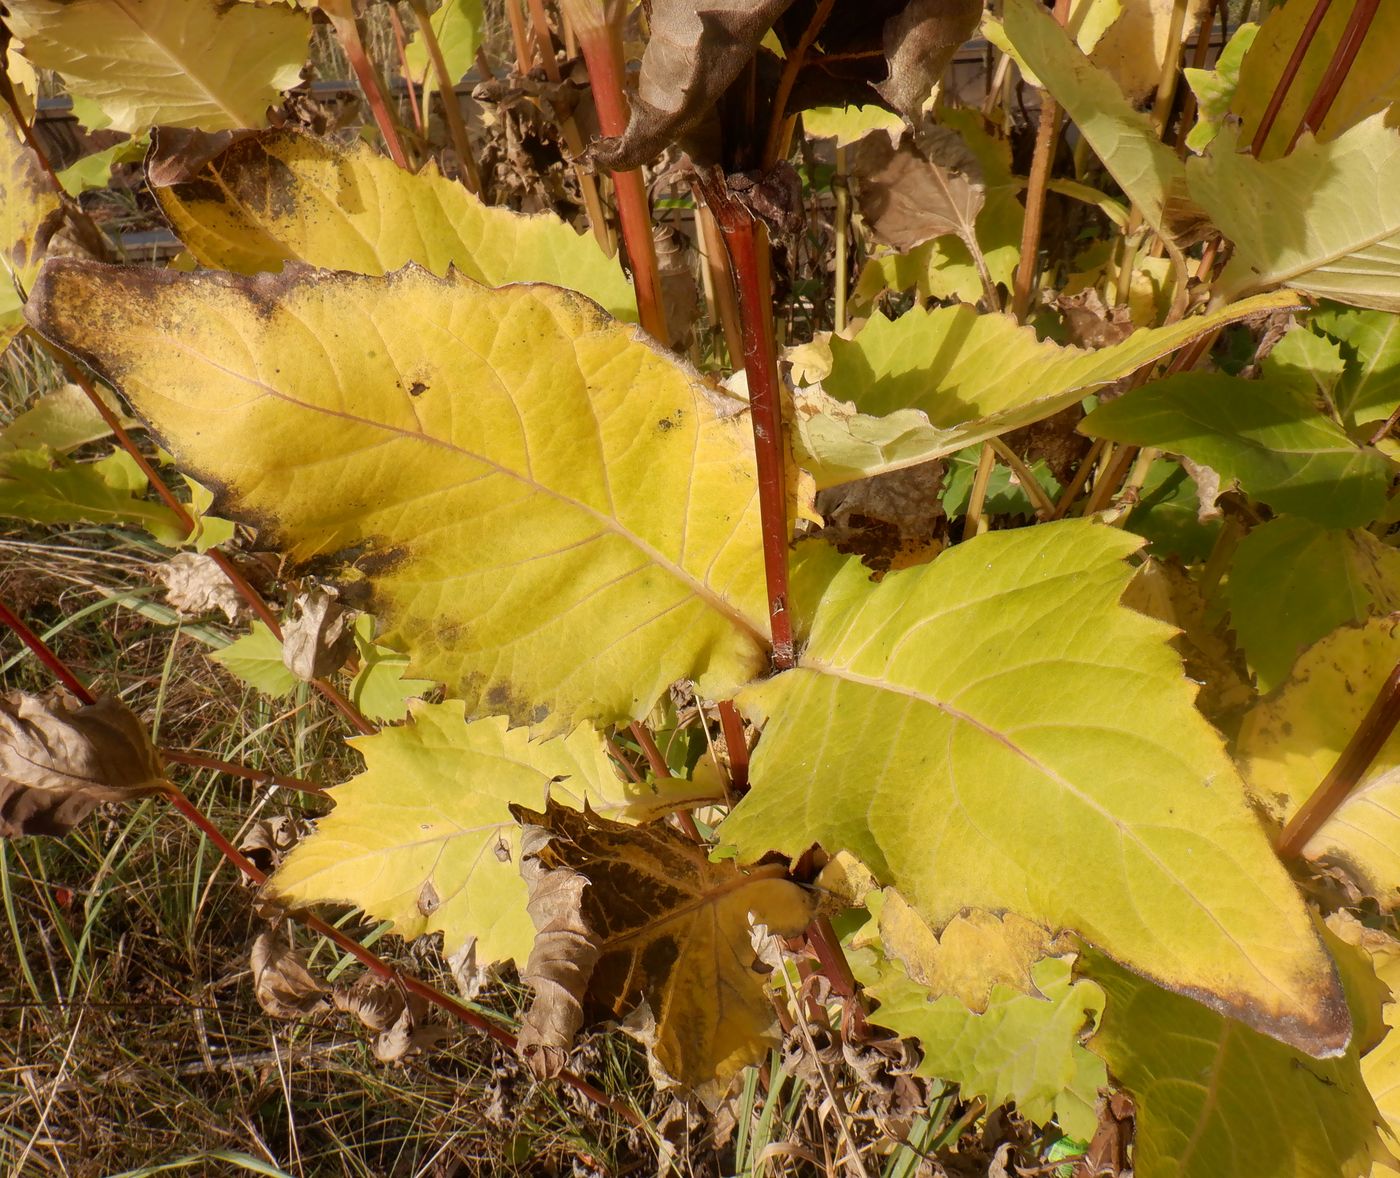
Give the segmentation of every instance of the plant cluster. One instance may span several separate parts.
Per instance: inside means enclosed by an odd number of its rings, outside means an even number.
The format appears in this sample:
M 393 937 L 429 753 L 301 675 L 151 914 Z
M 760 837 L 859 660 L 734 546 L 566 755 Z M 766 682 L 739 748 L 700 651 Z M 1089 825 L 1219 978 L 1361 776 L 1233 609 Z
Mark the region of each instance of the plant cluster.
M 1282 0 L 1252 14 L 1213 0 L 950 0 L 654 0 L 633 12 L 603 0 L 509 1 L 516 69 L 485 80 L 479 5 L 100 0 L 5 0 L 1 334 L 49 349 L 70 377 L 0 432 L 0 512 L 54 527 L 87 521 L 144 529 L 174 552 L 160 575 L 177 610 L 248 624 L 214 659 L 271 698 L 310 684 L 343 716 L 364 771 L 327 789 L 333 808 L 258 864 L 170 781 L 198 752 L 160 748 L 121 700 L 94 692 L 2 601 L 0 615 L 65 690 L 0 700 L 0 833 L 63 836 L 101 804 L 167 799 L 259 886 L 266 912 L 301 922 L 366 968 L 333 989 L 275 932 L 254 943 L 258 1001 L 284 1018 L 340 1007 L 374 1030 L 382 1060 L 433 1049 L 444 1013 L 511 1048 L 539 1081 L 561 1080 L 644 1131 L 645 1116 L 572 1066 L 581 1032 L 614 1023 L 639 1040 L 658 1088 L 713 1112 L 774 1075 L 755 1071 L 784 1042 L 832 1109 L 830 1167 L 954 1165 L 962 1132 L 1003 1106 L 1016 1117 L 994 1161 L 1145 1178 L 1381 1174 L 1398 1169 L 1394 982 L 1400 978 L 1400 573 L 1395 426 L 1400 417 L 1400 8 L 1366 0 Z M 406 939 L 436 935 L 463 979 L 514 963 L 533 998 L 517 1028 L 427 984 L 311 910 L 349 905 Z M 181 246 L 168 266 L 124 260 L 100 222 L 109 171 L 143 157 L 135 191 Z M 37 71 L 56 71 L 85 127 L 116 133 L 103 151 L 57 171 L 34 125 Z M 331 37 L 362 92 L 373 128 L 336 116 L 308 84 L 312 32 Z M 964 1114 L 937 1144 L 913 1132 L 955 1085 Z M 745 1167 L 752 1125 L 711 1138 Z M 972 82 L 959 48 L 979 37 L 987 50 Z M 286 786 L 270 766 L 219 768 Z

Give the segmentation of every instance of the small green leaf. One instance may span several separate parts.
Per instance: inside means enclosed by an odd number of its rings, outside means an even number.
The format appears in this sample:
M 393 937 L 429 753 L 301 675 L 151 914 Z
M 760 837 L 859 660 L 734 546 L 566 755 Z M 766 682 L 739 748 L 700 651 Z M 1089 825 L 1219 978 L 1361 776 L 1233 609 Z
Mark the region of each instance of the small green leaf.
M 146 528 L 165 545 L 177 546 L 185 530 L 167 506 L 142 498 L 148 486 L 144 474 L 127 452 L 118 450 L 95 462 L 73 462 L 42 449 L 0 452 L 0 514 L 46 524 L 135 524 Z
M 65 454 L 82 446 L 109 437 L 111 430 L 84 391 L 75 385 L 66 385 L 60 389 L 43 395 L 0 431 L 0 451 L 48 449 L 57 454 Z M 102 386 L 96 386 L 105 403 L 118 417 L 126 429 L 139 428 L 140 423 L 122 413 L 120 405 L 114 396 Z
M 1198 119 L 1186 138 L 1187 147 L 1196 152 L 1203 152 L 1216 137 L 1228 114 L 1238 86 L 1242 61 L 1255 39 L 1260 26 L 1247 21 L 1236 29 L 1221 52 L 1213 70 L 1193 68 L 1183 68 L 1183 75 L 1197 99 Z
M 472 68 L 481 40 L 484 20 L 481 0 L 441 0 L 439 7 L 428 17 L 451 79 L 455 84 Z M 416 34 L 405 49 L 409 71 L 430 91 L 438 89 L 438 79 L 422 36 Z
M 1237 480 L 1246 492 L 1281 512 L 1290 512 L 1329 526 L 1342 527 L 1371 523 L 1384 508 L 1390 481 L 1389 465 L 1377 450 L 1357 446 L 1335 422 L 1318 410 L 1315 393 L 1276 378 L 1247 381 L 1216 373 L 1184 373 L 1141 387 L 1092 411 L 1081 425 L 1084 432 L 1118 442 L 1162 448 L 1217 470 L 1227 480 Z
M 869 1021 L 919 1042 L 924 1056 L 917 1073 L 958 1083 L 965 1100 L 981 1095 L 992 1108 L 1012 1102 L 1026 1119 L 1044 1126 L 1053 1116 L 1068 1134 L 1091 1138 L 1097 1125 L 1094 1110 L 1098 1089 L 1108 1083 L 1104 1064 L 1081 1044 L 1081 1038 L 1092 1029 L 1104 1006 L 1104 992 L 1092 981 L 1074 979 L 1069 958 L 1045 958 L 1030 969 L 1039 994 L 1026 994 L 1002 983 L 994 987 L 985 1013 L 974 1013 L 953 995 L 933 1000 L 898 967 L 867 949 L 850 952 L 852 966 L 869 996 L 879 1003 Z
M 1387 420 L 1400 404 L 1400 314 L 1327 305 L 1319 309 L 1313 317 L 1313 324 L 1345 346 L 1347 359 L 1345 370 L 1335 389 L 1335 404 L 1344 418 L 1358 425 Z
M 373 619 L 363 614 L 355 620 L 356 644 L 362 666 L 355 676 L 349 693 L 351 701 L 368 718 L 386 722 L 402 721 L 408 713 L 410 700 L 424 696 L 433 690 L 436 684 L 428 680 L 405 678 L 409 657 L 377 644 L 372 639 Z
M 1232 626 L 1262 692 L 1281 684 L 1301 652 L 1337 627 L 1400 608 L 1400 554 L 1362 530 L 1329 530 L 1303 518 L 1281 517 L 1254 529 L 1239 544 L 1225 589 Z
M 1174 556 L 1189 564 L 1204 560 L 1215 546 L 1221 525 L 1218 520 L 1201 523 L 1197 486 L 1184 468 L 1175 462 L 1158 461 L 1151 466 L 1140 493 L 1139 501 L 1129 516 L 1126 526 L 1128 530 L 1148 540 L 1153 554 L 1160 557 Z
M 299 681 L 283 663 L 282 644 L 262 621 L 254 621 L 248 633 L 210 656 L 243 681 L 258 690 L 275 698 L 281 698 L 291 693 L 298 685 Z

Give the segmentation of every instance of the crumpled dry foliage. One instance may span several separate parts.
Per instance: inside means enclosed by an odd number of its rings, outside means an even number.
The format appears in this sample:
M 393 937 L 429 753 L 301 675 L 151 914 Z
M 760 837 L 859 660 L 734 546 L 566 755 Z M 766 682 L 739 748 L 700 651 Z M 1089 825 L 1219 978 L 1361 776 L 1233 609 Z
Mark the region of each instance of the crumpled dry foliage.
M 637 94 L 633 100 L 629 125 L 622 137 L 600 140 L 591 151 L 598 165 L 615 171 L 636 168 L 649 161 L 711 112 L 727 87 L 756 52 L 763 36 L 793 0 L 655 0 L 651 12 L 651 35 L 643 55 Z
M 326 677 L 341 668 L 355 648 L 353 622 L 355 617 L 327 591 L 318 585 L 296 599 L 300 615 L 283 625 L 283 663 L 292 674 L 305 681 Z
M 921 106 L 940 79 L 959 47 L 975 33 L 982 14 L 982 0 L 913 0 L 901 12 L 886 21 L 883 33 L 884 48 L 889 67 L 888 79 L 874 87 L 883 99 L 913 125 L 917 123 Z
M 629 827 L 550 801 L 544 814 L 511 806 L 523 827 L 522 870 L 530 889 L 530 913 L 539 933 L 522 978 L 536 993 L 519 1033 L 519 1051 L 538 1078 L 557 1074 L 584 1020 L 626 1019 L 622 1026 L 645 1045 L 653 1076 L 660 1085 L 683 1085 L 711 1104 L 721 1098 L 736 1072 L 759 1059 L 772 1038 L 774 1017 L 751 939 L 754 924 L 788 937 L 804 929 L 815 907 L 811 896 L 772 865 L 743 871 L 730 861 L 710 863 L 705 850 L 665 823 Z
M 307 970 L 303 953 L 294 949 L 275 929 L 267 929 L 256 935 L 250 950 L 250 964 L 256 1001 L 264 1011 L 275 1018 L 298 1019 L 325 1012 L 330 1007 L 327 988 Z
M 365 972 L 352 983 L 336 985 L 331 993 L 331 999 L 336 1009 L 354 1015 L 367 1029 L 377 1034 L 371 1049 L 379 1062 L 392 1063 L 430 1049 L 451 1034 L 449 1028 L 427 1021 L 428 1005 L 418 994 L 407 992 L 396 982 Z
M 165 786 L 161 760 L 141 721 L 119 701 L 105 697 L 85 706 L 57 692 L 43 697 L 12 691 L 0 697 L 0 837 L 31 835 L 65 835 L 101 802 L 120 801 L 159 791 Z
M 986 190 L 982 166 L 955 130 L 934 124 L 916 143 L 908 132 L 894 145 L 887 134 L 878 131 L 863 138 L 855 148 L 853 172 L 858 178 L 858 193 L 861 212 L 876 239 L 905 252 L 937 237 L 953 234 L 975 246 L 975 222 L 985 202 Z
M 947 463 L 937 460 L 822 490 L 817 494 L 816 507 L 826 522 L 820 535 L 840 552 L 860 555 L 873 571 L 883 573 L 926 562 L 941 551 L 946 533 L 946 518 L 941 498 Z
M 214 612 L 222 612 L 230 623 L 236 622 L 243 606 L 243 601 L 224 572 L 212 558 L 204 554 L 181 552 L 153 568 L 153 574 L 164 587 L 167 602 L 186 618 L 198 618 Z

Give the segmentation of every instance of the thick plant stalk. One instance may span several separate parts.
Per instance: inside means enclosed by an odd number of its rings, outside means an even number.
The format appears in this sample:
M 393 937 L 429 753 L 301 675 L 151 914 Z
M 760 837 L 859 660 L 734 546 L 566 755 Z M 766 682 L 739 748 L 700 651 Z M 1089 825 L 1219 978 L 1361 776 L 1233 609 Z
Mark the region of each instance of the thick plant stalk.
M 1397 664 L 1388 677 L 1364 719 L 1324 780 L 1288 823 L 1280 834 L 1276 847 L 1279 857 L 1290 859 L 1299 857 L 1310 840 L 1355 789 L 1366 771 L 1400 722 L 1400 664 Z
M 785 61 L 774 98 L 762 156 L 762 170 L 767 172 L 777 163 L 783 148 L 788 119 L 785 111 L 793 86 L 810 49 L 834 7 L 835 0 L 818 0 L 812 17 L 797 44 Z
M 407 169 L 409 165 L 388 100 L 387 92 L 380 76 L 364 47 L 354 13 L 351 0 L 319 0 L 319 7 L 327 15 L 368 102 L 375 121 L 391 157 L 399 167 Z
M 695 186 L 719 225 L 737 292 L 757 466 L 764 560 L 774 664 L 779 670 L 795 666 L 795 654 L 789 609 L 787 501 L 778 377 L 771 323 L 771 290 L 765 278 L 761 255 L 762 226 L 749 209 L 729 192 L 723 175 L 716 171 L 696 175 Z
M 1013 284 L 1012 314 L 1023 323 L 1029 309 L 1038 256 L 1046 195 L 1062 113 L 1058 103 L 1048 91 L 1042 90 L 1040 115 L 1026 194 L 1026 210 L 1020 247 L 1020 256 Z M 1069 0 L 1056 0 L 1055 17 L 1063 27 L 1068 17 Z
M 717 322 L 721 327 L 731 367 L 737 367 L 743 355 L 743 340 L 734 293 L 734 286 L 730 275 L 722 236 L 713 214 L 703 203 L 695 207 L 699 227 L 707 290 L 711 292 L 713 301 L 710 310 L 711 324 Z
M 1159 136 L 1164 134 L 1180 76 L 1180 59 L 1188 0 L 1175 0 L 1168 30 L 1166 55 L 1162 62 L 1153 108 L 1153 121 Z
M 849 289 L 848 259 L 850 232 L 850 190 L 848 174 L 846 148 L 839 146 L 835 150 L 835 166 L 832 184 L 835 202 L 835 232 L 834 261 L 835 273 L 833 322 L 834 330 L 838 335 L 845 330 Z
M 461 177 L 465 187 L 477 195 L 482 191 L 481 177 L 469 140 L 455 89 L 456 80 L 451 76 L 423 0 L 408 0 L 418 24 L 419 35 L 428 54 L 438 81 L 438 91 L 442 101 L 445 118 L 453 144 L 461 163 Z
M 401 972 L 342 931 L 303 910 L 286 914 L 328 939 L 375 974 L 416 995 L 465 1024 L 487 1035 L 512 1052 L 517 1048 L 515 1035 L 421 980 Z M 214 845 L 227 860 L 257 886 L 265 885 L 268 877 L 227 839 L 214 823 L 177 787 L 167 781 L 161 795 Z M 0 622 L 11 628 L 84 704 L 96 703 L 96 698 L 71 669 L 34 634 L 4 603 L 0 601 Z M 634 1111 L 567 1070 L 557 1077 L 597 1104 L 612 1111 L 636 1127 L 645 1127 Z
M 517 72 L 524 75 L 534 66 L 534 52 L 526 29 L 523 12 L 520 5 L 520 0 L 505 0 L 505 6 L 510 26 L 517 63 Z
M 570 165 L 580 189 L 592 231 L 601 248 L 610 256 L 616 253 L 616 245 L 609 228 L 605 209 L 595 176 L 580 162 L 585 152 L 585 146 L 575 118 L 571 114 L 557 124 L 571 158 Z M 543 0 L 529 0 L 531 23 L 534 29 L 536 44 L 546 75 L 552 83 L 560 83 L 562 78 L 555 52 Z
M 1250 146 L 1250 153 L 1257 157 L 1263 149 L 1275 124 L 1280 109 L 1322 22 L 1333 0 L 1316 0 L 1316 4 L 1300 35 L 1299 40 L 1283 70 L 1262 116 Z
M 1339 92 L 1346 79 L 1379 7 L 1380 0 L 1358 0 L 1316 93 L 1291 138 L 1288 147 L 1290 152 L 1305 131 L 1316 132 L 1324 123 Z
M 408 95 L 408 104 L 416 132 L 421 136 L 425 135 L 425 116 L 419 110 L 412 74 L 407 60 L 407 37 L 395 3 L 389 3 L 387 9 L 392 29 L 401 72 Z
M 605 14 L 601 0 L 564 0 L 565 9 L 573 22 L 585 60 L 600 127 L 605 137 L 623 136 L 629 121 L 628 105 L 623 89 L 623 63 L 620 37 L 617 27 Z M 641 326 L 663 345 L 669 343 L 660 279 L 645 184 L 640 169 L 612 173 L 621 232 L 632 271 Z
M 744 792 L 748 787 L 749 751 L 742 720 L 732 700 L 724 700 L 719 703 L 718 708 L 722 731 L 724 736 L 730 771 L 730 785 L 735 792 Z

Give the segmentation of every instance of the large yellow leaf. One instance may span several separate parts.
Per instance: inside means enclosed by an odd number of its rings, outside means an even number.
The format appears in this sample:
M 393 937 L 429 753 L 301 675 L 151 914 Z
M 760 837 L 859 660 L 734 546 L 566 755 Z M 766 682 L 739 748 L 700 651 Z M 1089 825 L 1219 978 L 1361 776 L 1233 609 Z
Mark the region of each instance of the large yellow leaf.
M 174 153 L 183 140 L 158 135 L 149 170 L 153 189 L 166 215 L 193 255 L 206 266 L 248 273 L 277 270 L 290 259 L 316 266 L 379 275 L 413 261 L 442 276 L 451 265 L 470 277 L 493 287 L 515 282 L 549 282 L 582 292 L 619 318 L 636 319 L 635 297 L 616 257 L 606 256 L 592 236 L 582 236 L 551 214 L 526 215 L 487 205 L 460 185 L 441 176 L 433 164 L 414 176 L 359 142 L 345 148 L 295 131 L 277 131 L 239 138 L 213 156 L 174 166 Z
M 365 772 L 330 791 L 337 807 L 318 821 L 316 832 L 293 849 L 271 882 L 274 893 L 298 905 L 326 901 L 356 904 L 375 918 L 394 921 L 394 931 L 406 939 L 441 930 L 448 954 L 474 936 L 479 964 L 512 959 L 523 966 L 533 940 L 520 866 L 520 831 L 508 807 L 513 803 L 543 807 L 548 797 L 617 818 L 630 807 L 649 806 L 654 790 L 623 784 L 609 760 L 602 738 L 586 725 L 564 738 L 528 742 L 525 729 L 508 729 L 504 719 L 493 717 L 467 723 L 460 700 L 437 705 L 412 704 L 409 723 L 350 741 L 365 758 Z
M 0 258 L 5 270 L 0 276 L 0 353 L 23 326 L 22 302 L 37 274 L 48 238 L 61 221 L 60 199 L 31 149 L 26 145 L 9 109 L 0 103 Z
M 1281 285 L 1353 305 L 1400 312 L 1400 133 L 1388 123 L 1389 114 L 1380 112 L 1326 143 L 1305 137 L 1289 156 L 1264 163 L 1242 152 L 1238 129 L 1227 127 L 1214 141 L 1207 156 L 1188 161 L 1188 178 L 1193 195 L 1234 245 L 1234 255 L 1221 277 L 1217 298 L 1230 298 L 1246 291 Z
M 1288 821 L 1324 780 L 1400 660 L 1400 615 L 1392 614 L 1338 629 L 1315 644 L 1299 658 L 1287 680 L 1245 717 L 1238 739 L 1237 754 L 1250 790 L 1281 823 Z M 1303 849 L 1308 858 L 1338 864 L 1385 909 L 1400 907 L 1400 734 L 1395 734 L 1378 753 L 1353 791 Z
M 96 100 L 115 129 L 136 134 L 155 124 L 209 129 L 259 127 L 267 124 L 267 108 L 280 102 L 280 92 L 298 84 L 310 37 L 310 20 L 305 14 L 283 4 L 228 3 L 217 0 L 11 0 L 7 22 L 31 62 L 60 73 L 74 98 Z
M 445 683 L 473 715 L 494 711 L 558 734 L 587 718 L 609 721 L 643 717 L 673 680 L 691 676 L 716 695 L 733 691 L 766 664 L 767 628 L 750 427 L 703 378 L 578 294 L 544 286 L 482 287 L 457 274 L 441 280 L 414 266 L 380 278 L 297 268 L 279 275 L 187 274 L 62 261 L 45 268 L 31 301 L 30 320 L 54 342 L 89 359 L 118 386 L 203 484 L 221 488 L 219 513 L 249 520 L 297 565 L 316 560 L 367 593 L 387 644 L 410 654 L 409 674 Z
M 1275 858 L 1218 736 L 1193 708 L 1193 691 L 1168 643 L 1172 629 L 1118 603 L 1131 572 L 1124 560 L 1142 541 L 1109 528 L 1077 521 L 979 537 L 873 586 L 858 560 L 834 569 L 797 668 L 742 693 L 741 706 L 768 721 L 751 765 L 751 791 L 720 830 L 750 860 L 774 849 L 796 854 L 813 843 L 858 855 L 883 882 L 895 886 L 938 932 L 965 907 L 1014 912 L 1051 930 L 1071 930 L 1133 969 L 1307 1051 L 1328 1054 L 1345 1046 L 1351 1029 L 1336 977 L 1292 883 Z
M 1363 119 L 1387 107 L 1400 96 L 1400 5 L 1381 3 L 1376 10 L 1316 137 L 1329 140 Z M 1288 62 L 1296 50 L 1305 27 L 1318 8 L 1314 0 L 1288 0 L 1269 11 L 1242 62 L 1229 113 L 1239 118 L 1241 142 L 1251 142 Z M 1361 0 L 1342 0 L 1328 6 L 1288 87 L 1271 131 L 1258 157 L 1267 161 L 1283 155 L 1316 93 Z
M 822 394 L 799 396 L 799 444 L 820 488 L 917 464 L 1049 416 L 1105 384 L 1118 379 L 1221 326 L 1257 313 L 1300 305 L 1286 294 L 1254 298 L 1164 327 L 1136 331 L 1126 341 L 1095 351 L 1038 340 L 1034 331 L 1000 315 L 980 314 L 967 305 L 912 310 L 892 321 L 876 313 L 851 340 L 831 338 L 832 366 L 822 381 Z

